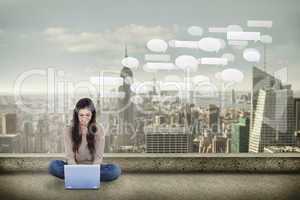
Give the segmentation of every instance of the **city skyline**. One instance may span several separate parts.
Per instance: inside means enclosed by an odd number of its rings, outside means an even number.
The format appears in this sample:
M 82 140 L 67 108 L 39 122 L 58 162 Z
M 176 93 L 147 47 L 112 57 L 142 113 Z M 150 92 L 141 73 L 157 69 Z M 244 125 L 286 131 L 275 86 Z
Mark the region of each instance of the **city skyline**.
M 128 44 L 128 54 L 140 60 L 140 67 L 133 71 L 138 79 L 151 81 L 155 75 L 158 80 L 163 80 L 169 75 L 176 75 L 183 80 L 182 72 L 178 71 L 171 72 L 153 73 L 146 72 L 141 68 L 145 62 L 144 57 L 148 52 L 145 45 L 150 39 L 159 38 L 167 41 L 172 39 L 187 40 L 198 40 L 203 37 L 212 36 L 225 39 L 223 35 L 209 33 L 208 28 L 213 27 L 226 27 L 230 25 L 239 25 L 246 31 L 260 31 L 273 37 L 273 43 L 267 46 L 267 71 L 273 73 L 287 66 L 288 74 L 288 83 L 292 84 L 295 93 L 300 90 L 299 81 L 297 75 L 300 63 L 296 53 L 300 50 L 298 19 L 300 15 L 298 1 L 292 0 L 285 2 L 279 1 L 239 2 L 226 1 L 218 2 L 190 1 L 185 3 L 168 1 L 161 2 L 155 1 L 128 1 L 128 3 L 92 1 L 83 6 L 76 1 L 65 1 L 61 3 L 57 1 L 47 2 L 48 12 L 44 10 L 45 4 L 35 0 L 19 1 L 4 1 L 0 2 L 0 48 L 1 52 L 0 69 L 1 93 L 13 93 L 14 82 L 21 74 L 32 69 L 40 69 L 45 70 L 50 67 L 65 72 L 65 79 L 71 82 L 88 81 L 90 77 L 104 70 L 120 71 L 122 67 L 121 63 L 124 53 L 124 45 Z M 242 59 L 242 50 L 234 49 L 227 44 L 225 49 L 216 54 L 220 56 L 225 53 L 234 53 L 236 61 L 227 66 L 221 66 L 199 65 L 197 74 L 208 76 L 212 83 L 216 82 L 215 73 L 227 68 L 235 68 L 241 70 L 244 74 L 244 80 L 236 86 L 236 90 L 249 90 L 251 83 L 251 70 L 254 65 L 263 68 L 264 61 L 261 57 L 260 63 L 249 63 Z M 23 90 L 29 92 L 44 92 L 46 87 L 45 77 L 32 76 L 30 80 L 24 81 Z M 216 55 L 200 51 L 168 49 L 167 53 L 171 55 L 172 62 L 180 54 L 189 54 L 200 57 Z M 253 28 L 247 27 L 247 20 L 269 20 L 273 22 L 273 26 L 267 29 Z M 190 26 L 199 26 L 203 28 L 203 36 L 199 37 L 189 35 L 187 31 Z M 248 47 L 256 47 L 263 58 L 263 49 L 261 44 L 251 43 Z M 228 7 L 237 13 L 233 16 L 231 10 L 224 9 Z M 67 12 L 69 7 L 73 8 L 73 13 Z M 168 19 L 164 14 L 167 9 L 169 13 Z M 148 11 L 153 9 L 156 15 Z M 277 15 L 279 10 L 282 15 Z

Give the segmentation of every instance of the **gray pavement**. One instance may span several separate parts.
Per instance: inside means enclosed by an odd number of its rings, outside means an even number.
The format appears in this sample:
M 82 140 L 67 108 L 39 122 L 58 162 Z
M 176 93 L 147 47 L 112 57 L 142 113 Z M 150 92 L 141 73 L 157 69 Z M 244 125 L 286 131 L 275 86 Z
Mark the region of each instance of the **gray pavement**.
M 206 174 L 202 173 L 194 174 L 129 174 L 131 173 L 123 174 L 117 181 L 102 183 L 100 190 L 64 190 L 64 181 L 44 173 L 29 173 L 3 174 L 0 175 L 0 200 L 29 199 L 53 199 L 57 200 L 62 199 L 67 199 L 76 200 L 83 199 L 87 200 L 100 199 L 105 199 L 109 200 L 118 199 L 122 200 L 129 199 L 149 200 L 170 199 L 180 200 L 185 199 L 195 199 L 199 200 L 212 199 L 236 200 L 251 199 L 273 200 L 296 199 L 300 199 L 300 174 Z

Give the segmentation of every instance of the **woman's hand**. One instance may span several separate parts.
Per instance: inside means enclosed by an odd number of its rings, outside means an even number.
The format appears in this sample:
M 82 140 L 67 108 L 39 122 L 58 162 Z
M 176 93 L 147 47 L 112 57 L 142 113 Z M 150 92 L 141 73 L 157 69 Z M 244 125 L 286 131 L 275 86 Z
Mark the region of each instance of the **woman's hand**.
M 86 135 L 88 131 L 88 130 L 87 126 L 80 126 L 80 130 L 82 135 Z

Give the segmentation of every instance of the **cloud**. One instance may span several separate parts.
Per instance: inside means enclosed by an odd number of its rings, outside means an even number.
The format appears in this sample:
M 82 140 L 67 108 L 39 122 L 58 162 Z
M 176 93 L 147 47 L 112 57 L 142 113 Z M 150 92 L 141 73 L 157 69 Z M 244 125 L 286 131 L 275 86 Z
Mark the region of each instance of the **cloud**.
M 125 43 L 129 46 L 131 52 L 140 52 L 144 50 L 146 45 L 147 41 L 153 38 L 170 39 L 175 37 L 176 31 L 176 26 L 169 27 L 155 26 L 147 26 L 132 24 L 120 27 L 111 30 L 107 30 L 102 32 L 74 32 L 65 28 L 61 27 L 51 27 L 47 28 L 44 32 L 47 40 L 62 46 L 65 50 L 71 53 L 99 53 L 103 52 L 106 53 L 108 52 L 123 51 L 123 47 Z
M 53 36 L 64 34 L 66 30 L 64 28 L 58 27 L 49 27 L 51 28 L 47 28 L 44 32 L 46 35 Z

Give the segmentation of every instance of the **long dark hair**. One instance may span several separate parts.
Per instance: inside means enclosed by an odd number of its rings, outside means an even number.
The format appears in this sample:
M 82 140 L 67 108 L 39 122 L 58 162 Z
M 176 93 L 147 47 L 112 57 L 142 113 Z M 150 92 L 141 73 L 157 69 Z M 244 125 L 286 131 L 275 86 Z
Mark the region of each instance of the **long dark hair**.
M 72 135 L 72 140 L 73 146 L 72 148 L 75 155 L 79 148 L 80 144 L 81 144 L 82 138 L 79 132 L 80 132 L 79 121 L 78 114 L 80 109 L 82 109 L 86 108 L 90 110 L 92 114 L 91 120 L 89 121 L 88 126 L 88 132 L 86 136 L 87 140 L 87 145 L 90 153 L 92 157 L 92 160 L 94 160 L 95 144 L 95 134 L 98 130 L 96 124 L 96 112 L 95 107 L 91 99 L 87 98 L 81 98 L 76 104 L 75 108 L 73 112 L 72 127 L 71 131 Z M 75 156 L 75 160 L 76 160 L 76 156 Z

